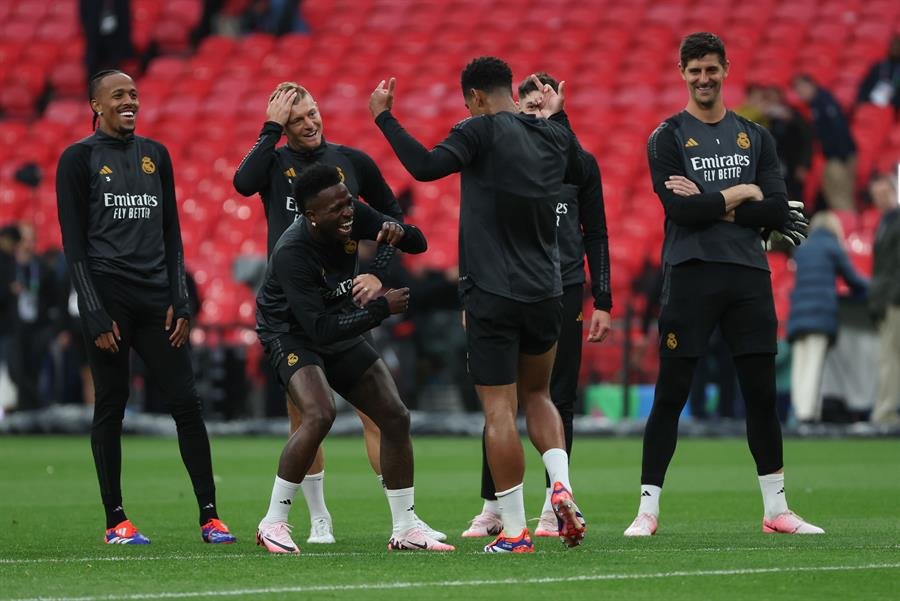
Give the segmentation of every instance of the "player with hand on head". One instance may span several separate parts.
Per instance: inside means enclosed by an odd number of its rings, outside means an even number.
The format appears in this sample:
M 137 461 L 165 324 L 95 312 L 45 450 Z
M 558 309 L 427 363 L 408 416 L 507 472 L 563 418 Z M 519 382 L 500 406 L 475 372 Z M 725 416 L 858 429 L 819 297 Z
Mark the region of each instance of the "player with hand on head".
M 323 118 L 316 101 L 308 90 L 294 82 L 282 82 L 270 95 L 266 111 L 266 119 L 258 138 L 237 169 L 233 181 L 235 189 L 244 196 L 259 194 L 265 210 L 268 230 L 267 251 L 269 256 L 282 233 L 301 215 L 294 194 L 295 181 L 303 170 L 316 163 L 337 167 L 343 182 L 354 198 L 360 197 L 381 213 L 402 222 L 403 216 L 398 203 L 374 161 L 361 150 L 327 141 L 324 137 Z M 309 511 L 311 525 L 308 543 L 334 543 L 332 518 L 324 499 L 324 452 L 319 448 L 308 475 L 303 480 L 302 489 Z M 379 458 L 380 434 L 374 423 L 362 413 L 357 411 L 362 423 L 369 462 L 383 487 Z M 380 293 L 383 284 L 375 273 L 358 274 L 354 282 L 354 299 L 362 306 Z M 298 407 L 286 398 L 291 434 L 297 429 L 303 418 Z M 446 534 L 435 530 L 418 518 L 420 526 L 435 538 L 446 541 Z M 283 134 L 288 143 L 276 147 Z
M 599 167 L 593 155 L 580 148 L 579 153 L 584 169 L 584 180 L 578 184 L 563 184 L 555 208 L 563 293 L 563 320 L 550 382 L 550 397 L 561 416 L 565 437 L 566 451 L 571 459 L 573 436 L 573 420 L 584 333 L 583 322 L 583 290 L 585 281 L 584 262 L 586 256 L 591 275 L 591 284 L 594 306 L 587 335 L 588 342 L 599 343 L 607 337 L 611 322 L 610 311 L 612 306 L 607 228 Z M 496 536 L 502 529 L 495 489 L 486 456 L 483 452 L 481 497 L 485 500 L 482 510 L 471 522 L 463 537 Z M 545 103 L 544 86 L 550 86 L 549 92 L 563 96 L 563 86 L 549 74 L 539 73 L 525 79 L 518 87 L 518 107 L 521 112 L 540 117 Z M 549 474 L 545 474 L 547 491 L 534 536 L 558 536 L 558 525 L 551 503 L 552 489 Z
M 504 529 L 484 550 L 491 553 L 534 553 L 534 546 L 526 524 L 523 491 L 524 455 L 516 426 L 517 407 L 523 407 L 531 440 L 541 454 L 552 483 L 552 501 L 561 540 L 571 547 L 582 541 L 586 524 L 572 496 L 562 419 L 550 399 L 549 383 L 562 321 L 562 283 L 556 235 L 556 203 L 563 184 L 584 181 L 577 141 L 565 125 L 558 105 L 546 104 L 549 120 L 520 113 L 512 97 L 512 73 L 505 62 L 491 56 L 472 60 L 460 75 L 464 100 L 472 117 L 457 124 L 431 152 L 406 132 L 391 112 L 396 81 L 381 82 L 370 97 L 369 110 L 404 167 L 419 181 L 431 181 L 461 171 L 459 253 L 460 291 L 465 312 L 468 365 L 485 412 L 485 447 Z
M 300 407 L 304 419 L 288 441 L 281 455 L 268 511 L 259 524 L 256 541 L 272 553 L 299 553 L 287 522 L 292 501 L 336 416 L 332 388 L 374 421 L 380 430 L 380 465 L 394 525 L 388 549 L 450 551 L 455 549 L 434 539 L 418 525 L 414 509 L 413 462 L 409 412 L 402 403 L 388 368 L 362 335 L 392 314 L 403 313 L 408 306 L 409 289 L 391 290 L 361 306 L 353 300 L 353 283 L 358 271 L 357 242 L 363 238 L 380 242 L 372 265 L 383 269 L 398 250 L 417 254 L 426 251 L 426 240 L 416 226 L 398 223 L 353 198 L 335 166 L 315 165 L 307 167 L 297 178 L 295 196 L 303 217 L 290 225 L 273 249 L 263 285 L 257 297 L 257 331 L 271 363 L 291 401 Z
M 235 538 L 217 515 L 210 446 L 195 385 L 189 347 L 189 312 L 183 252 L 176 202 L 173 169 L 167 149 L 161 143 L 134 134 L 140 103 L 134 80 L 123 72 L 112 70 L 94 74 L 88 87 L 96 130 L 94 134 L 67 147 L 58 161 L 56 185 L 59 218 L 65 254 L 75 287 L 95 389 L 95 400 L 91 434 L 91 445 L 107 522 L 106 544 L 147 544 L 151 541 L 137 530 L 123 510 L 121 489 L 122 425 L 130 387 L 130 348 L 139 354 L 171 403 L 181 455 L 190 477 L 199 508 L 202 540 L 208 543 L 233 543 Z
M 729 68 L 724 45 L 718 36 L 704 32 L 687 35 L 681 42 L 679 70 L 690 94 L 685 110 L 664 121 L 649 137 L 648 156 L 654 190 L 663 204 L 666 216 L 663 252 L 664 283 L 659 321 L 660 367 L 652 409 L 644 433 L 639 514 L 625 532 L 625 536 L 651 536 L 658 528 L 659 500 L 665 475 L 676 446 L 679 417 L 686 402 L 696 364 L 717 324 L 731 351 L 746 405 L 747 440 L 756 465 L 764 505 L 763 532 L 811 534 L 824 532 L 788 510 L 784 485 L 782 436 L 775 403 L 775 362 L 777 327 L 768 263 L 759 235 L 760 229 L 778 231 L 799 244 L 806 219 L 789 205 L 773 139 L 764 128 L 726 109 L 721 93 Z

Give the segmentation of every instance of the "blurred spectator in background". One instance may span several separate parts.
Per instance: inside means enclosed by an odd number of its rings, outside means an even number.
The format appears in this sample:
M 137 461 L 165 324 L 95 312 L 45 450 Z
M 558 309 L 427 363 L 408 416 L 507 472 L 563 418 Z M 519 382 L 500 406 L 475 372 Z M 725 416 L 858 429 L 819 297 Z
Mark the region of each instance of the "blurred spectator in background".
M 769 117 L 765 110 L 766 106 L 766 91 L 764 87 L 754 83 L 746 85 L 744 102 L 733 111 L 745 118 L 760 124 L 769 129 Z
M 789 340 L 792 344 L 791 388 L 794 413 L 801 423 L 821 421 L 820 387 L 827 349 L 836 340 L 838 325 L 838 302 L 835 284 L 837 276 L 841 276 L 854 292 L 865 293 L 869 282 L 854 269 L 844 247 L 844 234 L 839 218 L 832 211 L 821 211 L 812 217 L 809 238 L 795 251 L 796 274 L 795 285 L 791 295 L 791 302 L 787 328 Z
M 308 28 L 300 13 L 300 0 L 252 0 L 243 15 L 243 31 L 255 31 L 268 33 L 278 36 L 288 33 L 303 33 L 308 32 Z
M 9 224 L 0 229 L 0 323 L 6 324 L 0 330 L 0 416 L 5 409 L 15 405 L 15 390 L 9 377 L 8 362 L 8 349 L 11 336 L 11 326 L 16 298 L 12 288 L 15 280 L 15 250 L 21 239 L 18 227 L 13 224 Z
M 810 109 L 816 136 L 820 143 L 823 154 L 826 160 L 822 180 L 822 194 L 828 207 L 833 210 L 853 209 L 855 205 L 854 200 L 854 192 L 856 169 L 856 146 L 852 137 L 846 116 L 834 97 L 830 92 L 819 86 L 813 78 L 805 73 L 794 77 L 793 87 L 796 94 Z
M 786 101 L 783 90 L 778 85 L 765 88 L 764 110 L 768 118 L 768 127 L 776 143 L 776 148 L 781 164 L 789 199 L 794 200 L 802 200 L 805 182 L 811 164 L 813 147 L 813 131 L 808 121 L 793 107 Z
M 86 72 L 89 76 L 102 70 L 122 68 L 123 62 L 135 57 L 131 34 L 131 0 L 79 0 L 79 13 L 85 37 L 85 56 Z
M 61 348 L 63 357 L 61 366 L 63 387 L 60 393 L 60 403 L 80 403 L 86 406 L 94 406 L 94 384 L 87 358 L 87 351 L 83 328 L 78 306 L 77 293 L 66 268 L 63 283 L 63 291 L 68 291 L 66 295 L 60 299 L 63 304 L 61 308 L 62 314 L 62 330 L 57 340 Z
M 12 288 L 14 298 L 12 316 L 12 334 L 8 350 L 10 376 L 18 389 L 18 409 L 37 409 L 47 405 L 51 399 L 42 397 L 39 388 L 39 375 L 52 340 L 60 330 L 58 302 L 58 289 L 53 269 L 44 263 L 35 253 L 35 230 L 29 225 L 19 224 L 21 239 L 15 251 L 15 273 Z
M 878 325 L 881 344 L 879 393 L 871 417 L 872 422 L 888 425 L 900 425 L 898 410 L 900 403 L 900 208 L 898 204 L 897 180 L 892 174 L 873 177 L 869 189 L 874 205 L 883 214 L 876 232 L 873 251 L 874 261 L 869 304 Z
M 858 103 L 870 103 L 882 107 L 891 106 L 900 111 L 900 33 L 895 33 L 891 39 L 887 57 L 873 64 L 860 86 L 857 98 Z

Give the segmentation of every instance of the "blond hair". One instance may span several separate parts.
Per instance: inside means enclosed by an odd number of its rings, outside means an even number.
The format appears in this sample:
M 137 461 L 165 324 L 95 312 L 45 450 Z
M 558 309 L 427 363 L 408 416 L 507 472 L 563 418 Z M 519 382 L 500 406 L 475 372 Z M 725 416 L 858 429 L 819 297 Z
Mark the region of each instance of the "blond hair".
M 844 231 L 840 220 L 835 212 L 828 210 L 822 210 L 813 215 L 810 222 L 810 230 L 825 229 L 829 231 L 835 235 L 839 241 L 844 241 Z
M 269 100 L 271 101 L 279 92 L 287 90 L 296 92 L 296 96 L 293 102 L 293 105 L 299 103 L 301 99 L 312 95 L 303 87 L 295 82 L 286 81 L 288 82 L 281 82 L 272 93 Z

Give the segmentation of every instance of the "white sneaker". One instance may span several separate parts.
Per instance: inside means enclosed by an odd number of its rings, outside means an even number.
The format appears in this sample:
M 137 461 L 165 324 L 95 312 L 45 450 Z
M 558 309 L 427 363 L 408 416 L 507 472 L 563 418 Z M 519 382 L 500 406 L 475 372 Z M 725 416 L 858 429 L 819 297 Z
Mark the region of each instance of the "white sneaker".
M 447 540 L 447 535 L 443 532 L 435 530 L 417 515 L 414 515 L 414 521 L 417 527 L 421 529 L 427 536 L 436 540 L 442 542 Z
M 552 509 L 542 512 L 534 532 L 534 537 L 555 537 L 559 536 L 558 520 Z
M 404 533 L 399 535 L 392 536 L 387 547 L 390 551 L 404 550 L 419 551 L 423 550 L 428 551 L 454 551 L 456 547 L 438 541 L 427 535 L 418 527 L 413 527 Z
M 629 537 L 640 537 L 654 535 L 658 526 L 658 517 L 649 513 L 639 513 L 629 527 L 624 532 L 624 536 Z
M 824 529 L 807 522 L 802 518 L 790 510 L 781 514 L 771 521 L 764 517 L 763 521 L 762 532 L 767 533 L 802 534 L 824 534 Z
M 264 546 L 270 553 L 280 553 L 299 554 L 300 550 L 290 536 L 291 526 L 285 522 L 279 522 L 271 523 L 261 522 L 258 527 L 257 536 L 257 545 Z
M 472 519 L 468 528 L 460 536 L 468 538 L 475 537 L 495 537 L 499 535 L 503 529 L 503 524 L 500 516 L 490 511 L 483 511 Z
M 311 523 L 310 534 L 307 543 L 314 544 L 334 544 L 336 541 L 333 535 L 333 528 L 330 516 L 325 516 L 314 519 Z

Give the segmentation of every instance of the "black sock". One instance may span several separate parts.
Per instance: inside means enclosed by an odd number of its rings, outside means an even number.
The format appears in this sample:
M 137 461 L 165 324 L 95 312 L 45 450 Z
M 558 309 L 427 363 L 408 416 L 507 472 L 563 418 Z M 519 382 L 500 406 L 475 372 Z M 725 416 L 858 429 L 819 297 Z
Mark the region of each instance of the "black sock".
M 128 519 L 121 504 L 104 504 L 104 508 L 106 516 L 106 525 L 107 529 L 113 528 L 123 521 Z
M 199 501 L 200 505 L 200 517 L 199 521 L 201 526 L 205 524 L 212 519 L 218 519 L 218 515 L 216 510 L 214 497 L 205 501 L 208 502 Z

